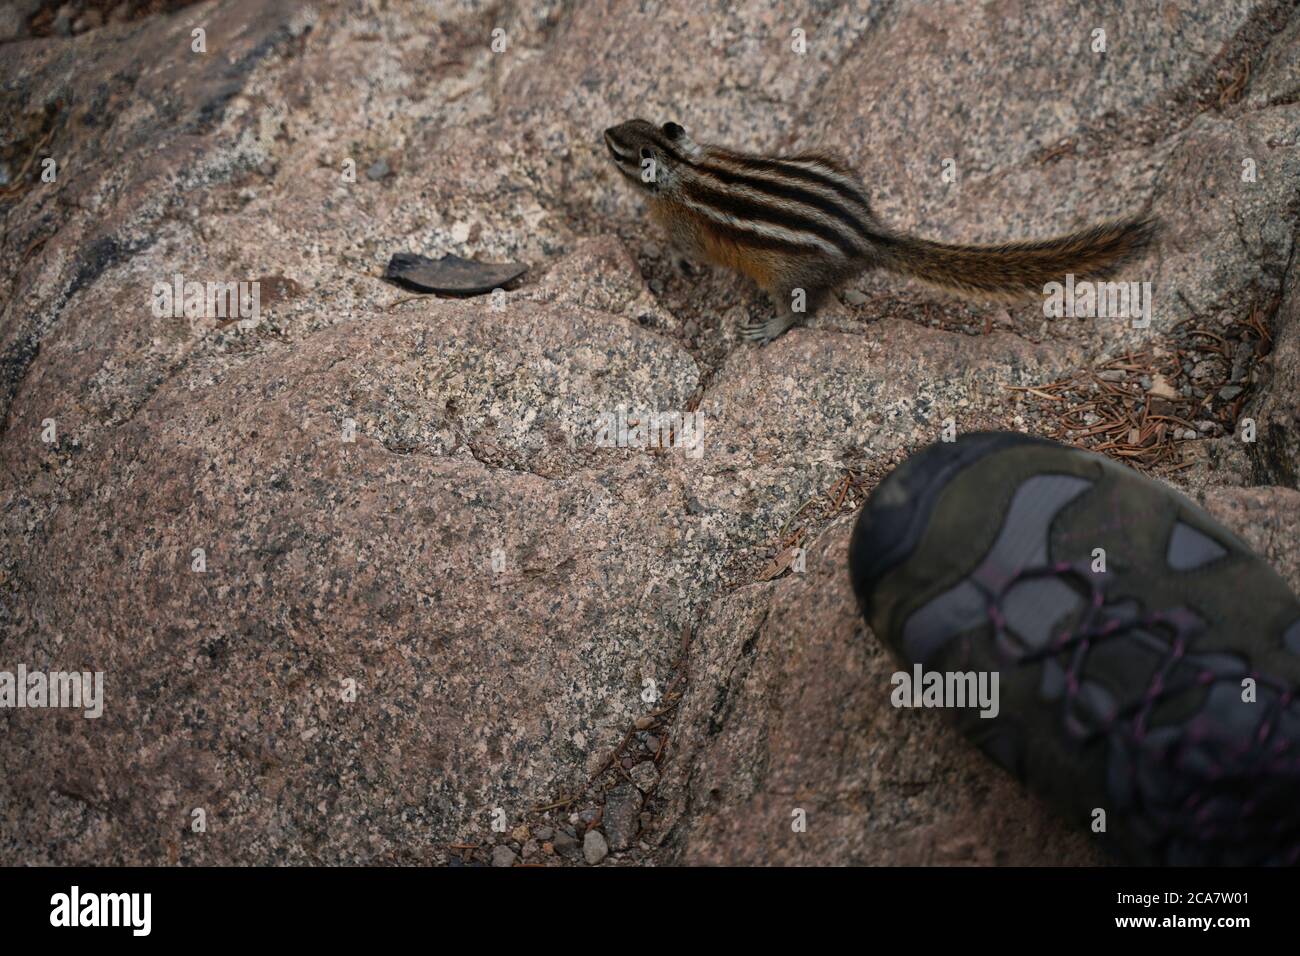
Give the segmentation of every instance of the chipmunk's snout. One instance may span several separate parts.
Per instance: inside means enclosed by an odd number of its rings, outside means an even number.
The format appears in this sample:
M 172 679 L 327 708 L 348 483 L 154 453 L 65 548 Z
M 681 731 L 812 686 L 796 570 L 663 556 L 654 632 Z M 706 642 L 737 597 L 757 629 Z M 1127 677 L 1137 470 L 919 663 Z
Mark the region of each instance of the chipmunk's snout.
M 642 189 L 657 193 L 663 186 L 667 169 L 653 136 L 647 133 L 648 124 L 641 120 L 634 120 L 606 128 L 603 133 L 605 145 L 616 168 L 622 175 Z M 657 166 L 647 162 L 653 158 Z

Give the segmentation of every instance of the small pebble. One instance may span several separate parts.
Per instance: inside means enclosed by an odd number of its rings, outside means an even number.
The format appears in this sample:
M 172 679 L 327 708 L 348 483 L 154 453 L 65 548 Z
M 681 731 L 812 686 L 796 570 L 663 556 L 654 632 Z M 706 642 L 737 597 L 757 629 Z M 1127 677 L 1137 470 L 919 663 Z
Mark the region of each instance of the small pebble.
M 655 770 L 653 762 L 649 761 L 644 761 L 632 769 L 630 775 L 634 783 L 643 794 L 654 788 L 658 781 L 658 774 Z
M 570 856 L 575 854 L 578 849 L 578 843 L 573 835 L 561 831 L 556 834 L 552 844 L 556 852 L 565 856 Z
M 100 11 L 92 8 L 81 14 L 73 24 L 72 28 L 73 34 L 79 34 L 98 27 L 102 22 L 102 16 Z
M 73 8 L 72 4 L 65 4 L 59 8 L 52 25 L 52 29 L 55 34 L 62 36 L 67 36 L 71 34 L 72 30 L 72 20 Z
M 608 845 L 603 835 L 597 830 L 589 830 L 585 836 L 583 842 L 583 855 L 587 862 L 593 866 L 599 863 L 608 855 Z
M 603 818 L 603 825 L 608 845 L 616 850 L 624 850 L 631 846 L 636 835 L 643 798 L 639 790 L 631 783 L 623 783 L 607 792 Z
M 493 848 L 491 856 L 492 867 L 509 867 L 513 866 L 517 858 L 515 852 L 505 845 L 500 845 Z

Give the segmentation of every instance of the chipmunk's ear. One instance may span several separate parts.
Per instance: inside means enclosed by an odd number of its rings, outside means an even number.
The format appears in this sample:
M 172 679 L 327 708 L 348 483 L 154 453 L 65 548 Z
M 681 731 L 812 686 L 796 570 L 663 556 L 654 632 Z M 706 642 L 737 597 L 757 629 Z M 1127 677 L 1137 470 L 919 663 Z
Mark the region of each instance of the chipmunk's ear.
M 671 121 L 664 124 L 661 128 L 661 132 L 674 146 L 677 151 L 691 157 L 699 156 L 702 151 L 700 147 L 693 141 L 682 125 Z

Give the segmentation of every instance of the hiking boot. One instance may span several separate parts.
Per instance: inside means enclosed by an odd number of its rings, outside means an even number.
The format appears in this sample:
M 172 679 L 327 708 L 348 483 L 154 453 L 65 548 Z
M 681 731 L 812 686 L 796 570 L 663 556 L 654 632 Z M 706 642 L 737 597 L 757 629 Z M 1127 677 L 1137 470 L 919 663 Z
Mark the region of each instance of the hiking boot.
M 953 710 L 964 733 L 1001 765 L 1127 862 L 1181 864 L 1295 864 L 1300 854 L 1300 603 L 1279 575 L 1243 542 L 1182 495 L 1102 456 L 1019 434 L 987 432 L 927 446 L 883 479 L 860 513 L 849 548 L 853 586 L 870 629 L 910 667 L 941 674 L 986 673 L 999 698 L 996 708 Z

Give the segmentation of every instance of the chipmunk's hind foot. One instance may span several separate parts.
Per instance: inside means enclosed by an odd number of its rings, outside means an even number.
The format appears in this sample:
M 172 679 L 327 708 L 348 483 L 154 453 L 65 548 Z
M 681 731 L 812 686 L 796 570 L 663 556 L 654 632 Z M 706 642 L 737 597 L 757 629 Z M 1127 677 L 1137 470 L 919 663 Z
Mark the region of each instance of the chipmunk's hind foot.
M 762 344 L 767 344 L 783 334 L 796 323 L 796 318 L 794 314 L 772 316 L 762 320 L 751 319 L 740 325 L 740 333 L 742 338 Z

